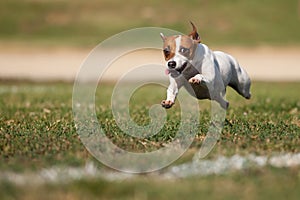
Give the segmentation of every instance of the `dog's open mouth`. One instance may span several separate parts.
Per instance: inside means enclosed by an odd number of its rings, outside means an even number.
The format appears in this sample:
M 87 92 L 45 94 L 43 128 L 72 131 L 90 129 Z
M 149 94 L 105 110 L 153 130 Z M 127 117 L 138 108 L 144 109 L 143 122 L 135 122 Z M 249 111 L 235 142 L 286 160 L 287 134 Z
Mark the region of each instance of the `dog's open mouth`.
M 185 69 L 188 63 L 189 62 L 184 62 L 182 66 L 180 68 L 174 69 L 180 73 Z
M 165 74 L 168 75 L 169 74 L 173 75 L 177 75 L 181 74 L 183 70 L 187 67 L 188 63 L 189 62 L 184 62 L 182 66 L 178 68 L 173 69 L 169 69 L 169 68 L 165 70 Z

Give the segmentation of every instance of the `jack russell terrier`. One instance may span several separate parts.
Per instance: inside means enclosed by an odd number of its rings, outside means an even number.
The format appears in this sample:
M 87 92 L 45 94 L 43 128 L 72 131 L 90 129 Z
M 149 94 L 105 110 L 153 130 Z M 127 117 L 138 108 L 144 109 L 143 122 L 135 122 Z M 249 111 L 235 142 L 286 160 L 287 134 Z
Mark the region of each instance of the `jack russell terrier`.
M 190 22 L 193 29 L 189 35 L 183 35 L 165 36 L 161 33 L 161 37 L 163 41 L 163 51 L 167 67 L 166 72 L 169 76 L 170 84 L 167 90 L 167 99 L 162 101 L 161 104 L 164 108 L 171 108 L 174 103 L 179 90 L 183 86 L 185 86 L 189 93 L 198 99 L 210 99 L 218 102 L 222 108 L 227 109 L 229 104 L 224 98 L 227 85 L 231 87 L 239 93 L 239 94 L 249 100 L 251 96 L 250 89 L 251 81 L 247 73 L 232 56 L 220 51 L 212 51 L 205 45 L 201 43 L 200 37 L 194 24 Z M 193 91 L 188 90 L 185 83 L 190 84 Z

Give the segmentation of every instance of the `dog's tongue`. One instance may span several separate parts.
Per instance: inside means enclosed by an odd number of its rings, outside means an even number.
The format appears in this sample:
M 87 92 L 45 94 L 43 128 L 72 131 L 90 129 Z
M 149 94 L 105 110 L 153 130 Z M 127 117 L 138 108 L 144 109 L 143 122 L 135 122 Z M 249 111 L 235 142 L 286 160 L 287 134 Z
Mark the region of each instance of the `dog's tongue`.
M 166 69 L 165 72 L 166 76 L 167 75 L 170 73 L 168 69 Z

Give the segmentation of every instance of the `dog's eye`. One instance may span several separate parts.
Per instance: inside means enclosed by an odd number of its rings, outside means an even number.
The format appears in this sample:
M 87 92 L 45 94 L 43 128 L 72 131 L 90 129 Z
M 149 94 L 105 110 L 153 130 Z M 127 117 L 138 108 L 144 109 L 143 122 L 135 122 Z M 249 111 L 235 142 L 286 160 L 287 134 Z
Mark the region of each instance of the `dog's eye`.
M 190 52 L 190 50 L 189 49 L 184 47 L 180 47 L 179 52 L 184 55 L 188 55 Z
M 170 49 L 168 48 L 166 48 L 163 50 L 165 57 L 168 57 L 170 54 Z

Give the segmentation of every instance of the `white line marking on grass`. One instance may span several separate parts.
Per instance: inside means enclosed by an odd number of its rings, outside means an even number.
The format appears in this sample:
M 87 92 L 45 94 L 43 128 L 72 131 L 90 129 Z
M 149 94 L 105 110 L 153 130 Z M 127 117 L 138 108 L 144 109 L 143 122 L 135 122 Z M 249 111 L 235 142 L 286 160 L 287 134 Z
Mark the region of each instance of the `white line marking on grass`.
M 33 172 L 18 173 L 6 171 L 0 173 L 0 181 L 7 181 L 13 183 L 17 185 L 36 185 L 50 183 L 68 183 L 72 181 L 88 179 L 99 178 L 110 181 L 116 181 L 125 179 L 129 178 L 134 175 L 130 174 L 122 173 L 110 170 L 102 169 L 98 169 L 93 162 L 89 162 L 83 167 L 61 167 L 55 166 L 50 168 L 46 168 L 39 171 Z
M 252 154 L 246 156 L 236 155 L 229 157 L 220 156 L 213 160 L 199 160 L 175 166 L 172 166 L 156 173 L 149 174 L 155 178 L 171 179 L 178 178 L 182 178 L 194 176 L 201 176 L 226 174 L 252 168 L 259 168 L 267 166 L 272 166 L 278 168 L 300 166 L 300 153 L 293 154 L 291 153 L 269 156 L 256 156 Z M 93 162 L 89 162 L 83 167 L 61 167 L 55 166 L 35 172 L 31 172 L 19 173 L 6 171 L 4 172 L 0 172 L 0 181 L 7 181 L 17 185 L 35 185 L 51 183 L 58 184 L 63 184 L 78 180 L 101 179 L 109 181 L 120 181 L 136 177 L 137 175 L 119 172 L 102 168 L 97 168 Z
M 221 156 L 214 160 L 198 160 L 193 162 L 187 163 L 180 165 L 171 167 L 163 176 L 167 178 L 182 177 L 180 178 L 186 177 L 199 175 L 197 176 L 203 176 L 215 174 L 224 174 L 235 171 L 240 171 L 246 169 L 253 168 L 257 168 L 267 166 L 267 165 L 279 168 L 288 167 L 294 167 L 300 165 L 300 153 L 294 154 L 288 153 L 286 154 L 277 155 L 269 157 L 266 156 L 256 156 L 252 154 L 244 157 L 239 155 L 235 155 L 231 157 L 227 157 Z

